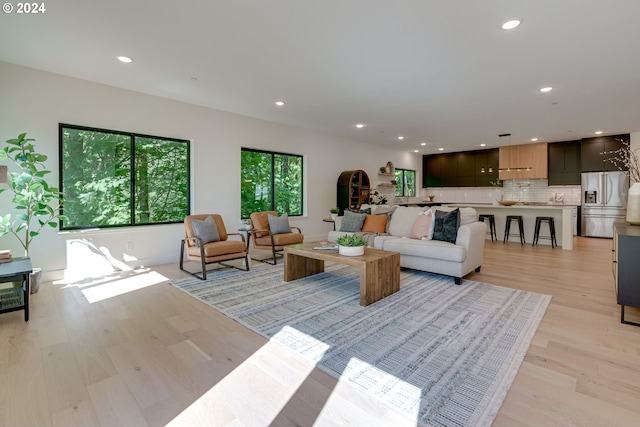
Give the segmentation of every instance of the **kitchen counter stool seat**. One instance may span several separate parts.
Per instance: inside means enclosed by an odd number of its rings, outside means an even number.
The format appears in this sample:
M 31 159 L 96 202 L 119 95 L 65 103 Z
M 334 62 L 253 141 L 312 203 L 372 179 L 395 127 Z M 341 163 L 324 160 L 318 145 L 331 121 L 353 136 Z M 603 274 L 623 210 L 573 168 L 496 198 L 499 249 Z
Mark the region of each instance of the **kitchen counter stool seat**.
M 497 239 L 497 235 L 495 221 L 495 215 L 493 214 L 483 214 L 479 215 L 479 221 L 484 222 L 487 218 L 489 221 L 489 225 L 488 229 L 491 237 L 491 241 L 494 242 L 494 236 L 496 241 Z
M 510 228 L 512 221 L 516 221 L 519 229 L 518 235 L 522 246 L 525 242 L 526 244 L 524 230 L 523 216 L 519 215 L 508 215 L 506 218 L 505 231 L 504 236 L 503 243 L 507 243 L 510 235 Z
M 549 227 L 549 231 L 550 233 L 549 237 L 542 236 L 543 239 L 550 239 L 551 241 L 552 248 L 557 246 L 557 242 L 556 238 L 554 218 L 552 217 L 547 217 L 537 216 L 535 222 L 534 234 L 532 246 L 536 245 L 540 237 L 540 230 L 542 223 L 548 223 Z

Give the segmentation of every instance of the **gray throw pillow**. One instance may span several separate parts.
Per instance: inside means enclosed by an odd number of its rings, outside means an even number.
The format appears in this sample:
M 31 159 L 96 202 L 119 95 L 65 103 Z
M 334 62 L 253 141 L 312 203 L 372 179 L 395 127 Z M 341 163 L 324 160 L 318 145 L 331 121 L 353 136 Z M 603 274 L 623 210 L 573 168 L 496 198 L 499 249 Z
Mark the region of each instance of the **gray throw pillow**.
M 348 210 L 345 213 L 341 223 L 341 227 L 339 231 L 346 232 L 357 232 L 361 231 L 366 215 L 367 214 L 361 213 L 355 213 Z
M 288 214 L 284 213 L 279 217 L 272 215 L 268 215 L 269 228 L 272 234 L 280 234 L 291 233 L 291 230 L 288 219 Z
M 192 226 L 193 232 L 195 236 L 200 238 L 205 243 L 220 241 L 220 237 L 215 222 L 211 216 L 209 216 L 204 220 L 192 219 Z M 200 242 L 196 240 L 196 245 L 200 247 Z
M 433 240 L 443 241 L 455 244 L 460 220 L 460 210 L 457 208 L 450 212 L 446 212 L 438 210 L 435 211 L 434 223 Z

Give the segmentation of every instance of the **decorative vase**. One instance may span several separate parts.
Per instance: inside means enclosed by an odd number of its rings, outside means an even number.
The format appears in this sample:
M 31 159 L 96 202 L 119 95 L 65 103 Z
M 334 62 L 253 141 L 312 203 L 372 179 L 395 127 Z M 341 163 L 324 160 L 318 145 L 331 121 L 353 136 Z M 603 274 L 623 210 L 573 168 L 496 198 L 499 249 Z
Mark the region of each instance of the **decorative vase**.
M 634 225 L 640 225 L 640 183 L 636 182 L 630 187 L 628 192 L 627 207 L 626 220 L 629 224 Z
M 364 251 L 365 247 L 363 246 L 343 246 L 339 245 L 339 253 L 340 255 L 349 256 L 360 256 L 364 254 Z

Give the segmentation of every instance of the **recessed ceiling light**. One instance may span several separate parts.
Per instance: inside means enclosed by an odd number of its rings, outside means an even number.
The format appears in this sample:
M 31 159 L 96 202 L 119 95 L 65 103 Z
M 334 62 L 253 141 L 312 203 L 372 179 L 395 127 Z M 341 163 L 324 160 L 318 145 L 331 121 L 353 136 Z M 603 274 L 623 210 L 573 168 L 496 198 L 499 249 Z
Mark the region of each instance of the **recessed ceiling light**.
M 416 149 L 412 152 L 417 153 L 420 151 Z
M 602 131 L 596 131 L 595 134 L 598 135 L 602 134 L 604 132 Z
M 550 87 L 544 87 L 540 89 L 540 92 L 547 93 L 545 92 L 549 92 L 554 88 Z
M 441 147 L 437 149 L 440 151 L 444 151 L 444 149 L 445 148 Z
M 133 61 L 133 59 L 129 57 L 125 56 L 118 56 L 117 58 L 120 62 L 127 63 L 132 63 Z
M 480 144 L 481 147 L 485 147 L 486 145 L 486 143 L 484 143 Z
M 404 138 L 404 136 L 398 136 L 398 140 L 403 140 Z
M 285 105 L 285 102 L 283 101 L 277 101 L 276 100 L 275 105 L 281 107 Z
M 365 124 L 359 123 L 355 125 L 357 129 L 358 128 L 360 129 L 365 127 Z
M 428 145 L 427 144 L 426 142 L 423 142 L 419 145 L 424 146 Z
M 502 23 L 501 28 L 505 30 L 510 30 L 515 28 L 520 25 L 521 21 L 517 19 L 511 19 Z
M 531 138 L 531 141 L 534 142 L 538 141 L 538 138 Z

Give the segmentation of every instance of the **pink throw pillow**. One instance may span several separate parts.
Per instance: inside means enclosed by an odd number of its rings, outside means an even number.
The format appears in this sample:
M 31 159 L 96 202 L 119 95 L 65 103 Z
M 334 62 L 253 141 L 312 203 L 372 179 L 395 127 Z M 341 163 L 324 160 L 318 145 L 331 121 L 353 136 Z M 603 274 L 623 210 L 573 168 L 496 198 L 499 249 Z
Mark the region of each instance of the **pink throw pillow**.
M 409 237 L 413 239 L 431 239 L 432 233 L 433 216 L 431 210 L 424 213 L 426 214 L 422 214 L 417 217 L 413 224 L 410 232 Z

